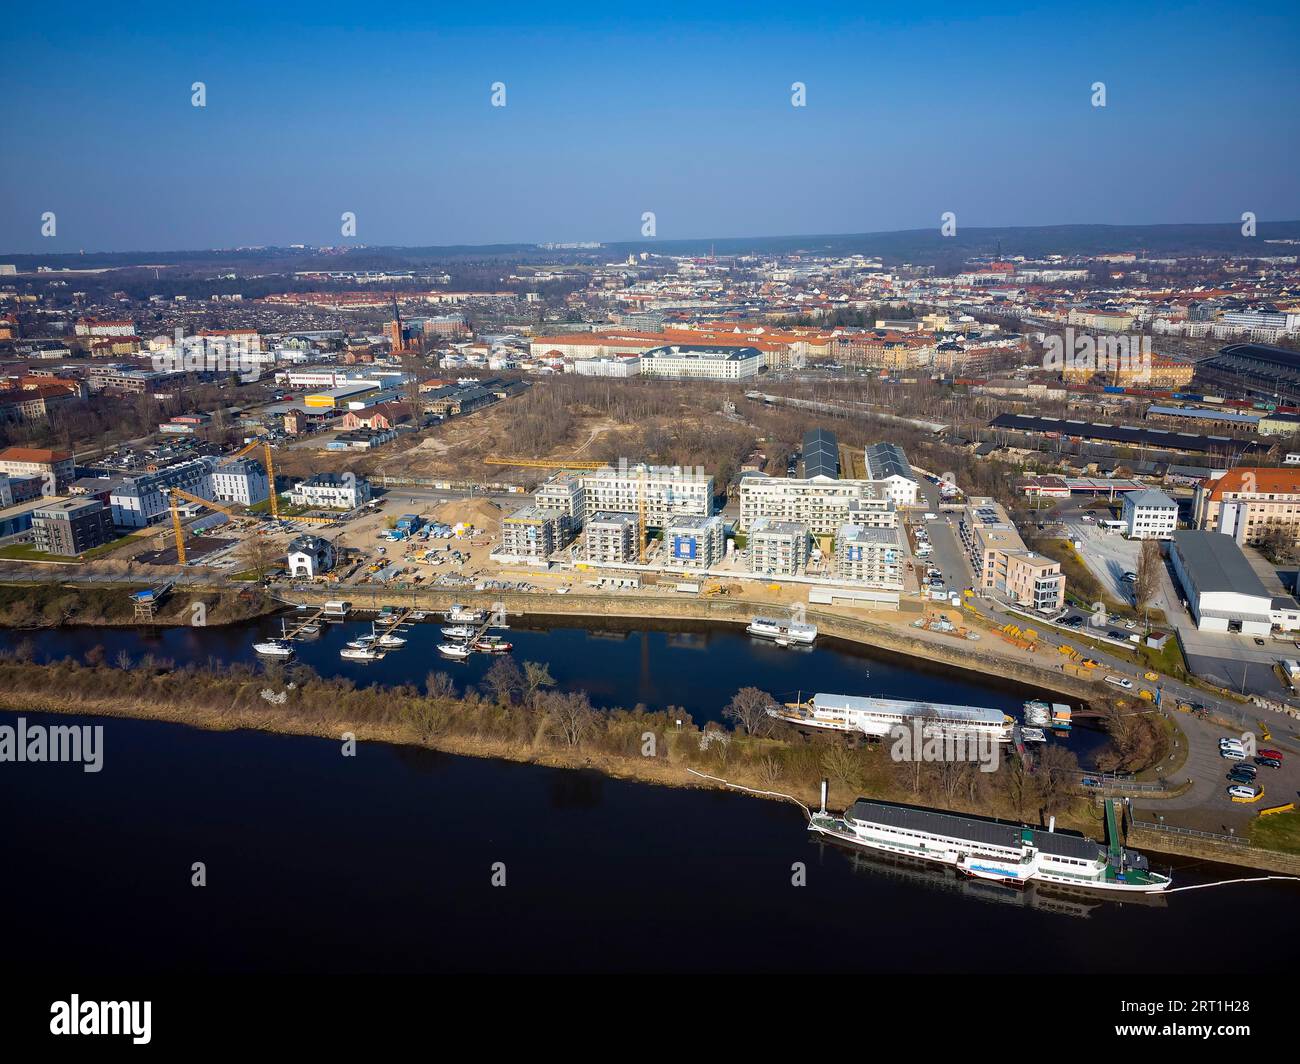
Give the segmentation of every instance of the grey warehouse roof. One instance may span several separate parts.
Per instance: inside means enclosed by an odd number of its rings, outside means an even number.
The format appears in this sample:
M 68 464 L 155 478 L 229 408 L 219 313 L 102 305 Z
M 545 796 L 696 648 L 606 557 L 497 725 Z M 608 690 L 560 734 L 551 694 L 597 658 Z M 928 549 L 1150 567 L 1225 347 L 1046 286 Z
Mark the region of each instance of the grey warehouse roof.
M 1231 536 L 1219 532 L 1192 530 L 1183 530 L 1174 532 L 1174 544 L 1184 562 L 1183 568 L 1200 593 L 1229 592 L 1271 600 L 1271 596 L 1237 544 Z
M 828 430 L 817 428 L 806 432 L 803 439 L 803 456 L 805 477 L 825 476 L 831 479 L 839 479 L 839 447 L 835 435 Z

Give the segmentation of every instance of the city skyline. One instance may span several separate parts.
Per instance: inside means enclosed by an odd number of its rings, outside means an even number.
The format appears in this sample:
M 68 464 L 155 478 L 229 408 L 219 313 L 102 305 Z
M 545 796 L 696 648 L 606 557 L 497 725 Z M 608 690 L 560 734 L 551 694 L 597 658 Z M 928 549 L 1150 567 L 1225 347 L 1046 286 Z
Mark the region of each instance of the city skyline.
M 351 16 L 340 4 L 256 14 L 257 34 L 244 28 L 253 15 L 236 5 L 215 13 L 138 10 L 130 24 L 77 3 L 12 16 L 9 63 L 0 75 L 18 159 L 0 178 L 0 247 L 23 253 L 306 245 L 431 246 L 642 240 L 648 211 L 658 240 L 937 229 L 946 211 L 967 227 L 1231 222 L 1248 210 L 1263 220 L 1296 217 L 1297 120 L 1292 107 L 1300 79 L 1287 57 L 1300 37 L 1300 18 L 1280 4 L 1245 13 L 1209 3 L 1133 14 L 1108 4 L 1070 13 L 989 8 L 974 16 L 942 4 L 885 16 L 838 8 L 805 13 L 769 5 L 671 16 L 672 8 L 621 16 L 593 7 L 546 13 L 505 5 L 484 13 L 389 8 L 384 19 Z M 1224 141 L 1263 151 L 1246 166 Z M 55 236 L 41 236 L 47 211 L 56 217 Z M 355 235 L 343 235 L 343 212 L 355 215 Z M 77 65 L 57 61 L 65 48 L 80 53 Z

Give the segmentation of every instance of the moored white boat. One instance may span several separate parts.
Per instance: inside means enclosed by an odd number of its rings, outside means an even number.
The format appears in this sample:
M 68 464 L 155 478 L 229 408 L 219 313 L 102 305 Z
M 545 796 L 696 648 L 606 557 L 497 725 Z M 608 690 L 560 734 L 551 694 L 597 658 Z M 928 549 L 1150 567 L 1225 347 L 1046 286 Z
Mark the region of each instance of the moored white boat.
M 445 643 L 437 645 L 437 649 L 441 654 L 454 659 L 464 659 L 469 657 L 471 652 L 470 648 L 463 644 L 459 643 Z
M 817 629 L 814 625 L 768 617 L 754 617 L 745 629 L 749 634 L 763 638 L 773 639 L 780 645 L 801 644 L 812 644 L 817 636 Z
M 378 637 L 377 642 L 378 646 L 388 649 L 395 649 L 406 645 L 407 640 L 390 632 L 386 632 Z
M 474 650 L 486 653 L 509 653 L 512 649 L 512 644 L 497 637 L 485 637 L 474 641 L 471 645 Z
M 347 660 L 372 661 L 382 659 L 384 655 L 383 651 L 374 647 L 360 647 L 346 646 L 340 650 L 340 657 Z
M 460 604 L 453 604 L 445 615 L 446 619 L 451 622 L 462 622 L 472 624 L 479 624 L 484 621 L 485 615 L 483 611 L 464 606 Z
M 1078 889 L 1135 893 L 1156 893 L 1170 887 L 1170 877 L 1151 872 L 1145 856 L 1117 845 L 1109 847 L 1072 832 L 1056 832 L 1053 823 L 1045 830 L 1003 821 L 965 816 L 914 806 L 859 798 L 839 817 L 825 812 L 824 788 L 822 809 L 811 816 L 809 831 L 857 846 L 951 866 L 974 878 L 1013 884 L 1036 882 Z
M 769 715 L 800 728 L 847 734 L 860 734 L 869 738 L 884 738 L 898 729 L 920 724 L 922 735 L 959 739 L 984 739 L 999 742 L 1011 742 L 1014 720 L 999 709 L 837 694 L 817 693 L 809 701 L 775 706 L 768 709 Z
M 253 648 L 256 653 L 264 656 L 285 658 L 292 657 L 294 653 L 292 643 L 284 639 L 271 639 L 254 643 Z
M 474 637 L 477 633 L 477 629 L 469 625 L 461 624 L 441 628 L 441 634 L 446 637 L 453 639 L 469 639 Z

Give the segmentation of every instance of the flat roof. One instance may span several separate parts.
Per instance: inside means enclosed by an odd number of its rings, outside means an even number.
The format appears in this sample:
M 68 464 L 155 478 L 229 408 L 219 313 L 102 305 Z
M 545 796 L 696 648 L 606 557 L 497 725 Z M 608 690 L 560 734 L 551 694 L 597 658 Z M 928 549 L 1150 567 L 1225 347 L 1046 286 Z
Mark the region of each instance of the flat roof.
M 1184 562 L 1184 570 L 1199 593 L 1232 593 L 1271 600 L 1271 596 L 1250 564 L 1241 548 L 1230 535 L 1218 532 L 1195 530 L 1174 531 L 1174 544 Z

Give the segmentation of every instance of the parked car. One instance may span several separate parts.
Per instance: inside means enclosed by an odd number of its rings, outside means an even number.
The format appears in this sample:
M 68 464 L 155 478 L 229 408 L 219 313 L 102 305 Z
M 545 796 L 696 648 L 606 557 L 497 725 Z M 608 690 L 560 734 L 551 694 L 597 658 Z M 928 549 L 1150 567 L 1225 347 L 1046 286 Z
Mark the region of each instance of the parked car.
M 1133 687 L 1133 682 L 1125 677 L 1109 675 L 1105 678 L 1108 683 L 1126 690 L 1131 690 Z
M 1227 788 L 1228 794 L 1236 801 L 1253 801 L 1260 796 L 1260 792 L 1257 788 L 1247 785 L 1239 784 Z
M 1283 754 L 1279 751 L 1272 749 L 1262 749 L 1257 751 L 1258 756 L 1276 760 L 1280 763 L 1284 760 Z
M 1258 769 L 1254 766 L 1246 763 L 1242 763 L 1233 766 L 1228 775 L 1243 775 L 1249 778 L 1245 782 L 1253 781 L 1257 777 Z
M 1220 754 L 1221 758 L 1232 761 L 1245 761 L 1247 756 L 1242 748 L 1236 747 L 1220 747 Z
M 1228 781 L 1239 784 L 1250 785 L 1255 782 L 1256 777 L 1245 770 L 1250 766 L 1243 765 L 1236 765 L 1226 776 Z
M 1266 644 L 1265 640 L 1260 637 L 1255 637 L 1254 641 L 1255 645 L 1260 646 L 1265 646 Z
M 1276 768 L 1280 768 L 1282 763 L 1279 759 L 1262 756 L 1255 756 L 1255 763 L 1265 767 Z

